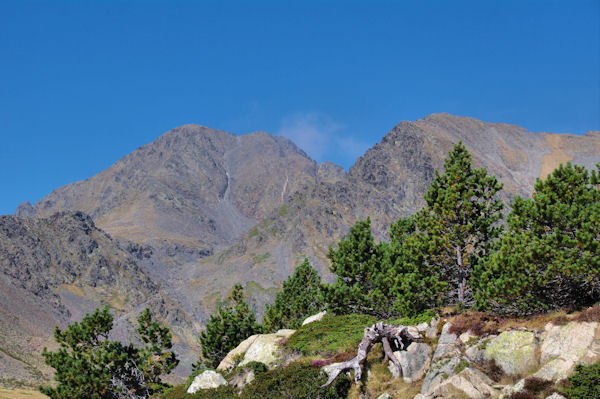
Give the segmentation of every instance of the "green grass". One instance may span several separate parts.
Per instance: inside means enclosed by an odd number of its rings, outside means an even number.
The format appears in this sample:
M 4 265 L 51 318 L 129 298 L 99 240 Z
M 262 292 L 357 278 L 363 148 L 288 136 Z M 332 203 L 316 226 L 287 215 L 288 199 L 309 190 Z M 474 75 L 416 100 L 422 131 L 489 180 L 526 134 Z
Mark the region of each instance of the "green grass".
M 253 258 L 253 262 L 254 264 L 258 264 L 269 258 L 272 255 L 268 252 L 262 255 L 257 256 Z
M 429 324 L 433 318 L 436 317 L 436 312 L 433 310 L 426 310 L 423 312 L 415 316 L 409 317 L 404 317 L 393 319 L 388 320 L 388 322 L 398 325 L 402 325 L 407 326 L 412 325 L 416 325 L 420 324 L 424 322 Z
M 350 314 L 337 316 L 329 315 L 324 316 L 322 320 L 308 324 L 297 330 L 295 334 L 290 337 L 287 343 L 287 347 L 300 352 L 305 355 L 312 355 L 329 352 L 334 354 L 356 349 L 362 338 L 364 333 L 364 328 L 375 323 L 376 319 L 374 316 Z

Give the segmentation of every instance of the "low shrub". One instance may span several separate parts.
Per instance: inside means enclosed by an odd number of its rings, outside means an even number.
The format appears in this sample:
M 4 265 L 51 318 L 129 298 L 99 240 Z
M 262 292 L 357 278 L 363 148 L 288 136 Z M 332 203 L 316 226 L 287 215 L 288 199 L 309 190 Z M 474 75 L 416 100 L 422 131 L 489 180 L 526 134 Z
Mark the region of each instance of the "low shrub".
M 497 334 L 498 330 L 499 324 L 495 317 L 487 315 L 486 313 L 478 312 L 466 312 L 454 317 L 451 321 L 452 325 L 448 332 L 458 335 L 467 332 L 477 336 L 482 336 L 490 334 Z
M 394 319 L 390 319 L 389 322 L 398 325 L 402 325 L 407 326 L 420 324 L 424 322 L 426 323 L 430 323 L 432 319 L 436 317 L 437 313 L 432 309 L 428 309 L 417 315 L 410 317 L 408 316 Z
M 334 354 L 347 351 L 354 350 L 363 337 L 365 327 L 369 326 L 375 323 L 377 319 L 373 316 L 352 314 L 335 316 L 330 314 L 324 316 L 322 320 L 305 325 L 298 330 L 289 339 L 287 343 L 287 347 L 300 352 L 304 355 L 313 355 L 325 353 L 330 353 Z
M 525 380 L 524 385 L 524 390 L 530 391 L 535 393 L 542 392 L 552 387 L 553 381 L 535 377 L 530 377 Z
M 242 399 L 277 399 L 284 398 L 307 399 L 334 399 L 345 398 L 350 387 L 351 383 L 348 377 L 344 375 L 339 376 L 329 387 L 320 388 L 327 380 L 326 375 L 319 369 L 312 367 L 309 362 L 294 362 L 283 368 L 277 368 L 260 375 L 251 383 L 247 385 L 239 398 Z
M 516 392 L 511 394 L 510 397 L 510 399 L 538 399 L 536 395 L 535 394 L 528 391 L 519 391 L 521 392 Z
M 596 305 L 598 306 L 591 307 L 586 309 L 582 311 L 576 316 L 575 316 L 573 320 L 575 321 L 582 322 L 600 322 L 600 305 Z
M 486 361 L 481 364 L 474 364 L 478 369 L 491 378 L 494 382 L 500 382 L 500 381 L 504 375 L 503 369 L 498 365 L 494 359 L 491 359 Z
M 600 362 L 599 362 L 589 366 L 580 365 L 576 366 L 574 374 L 567 379 L 569 383 L 566 392 L 569 399 L 600 399 Z

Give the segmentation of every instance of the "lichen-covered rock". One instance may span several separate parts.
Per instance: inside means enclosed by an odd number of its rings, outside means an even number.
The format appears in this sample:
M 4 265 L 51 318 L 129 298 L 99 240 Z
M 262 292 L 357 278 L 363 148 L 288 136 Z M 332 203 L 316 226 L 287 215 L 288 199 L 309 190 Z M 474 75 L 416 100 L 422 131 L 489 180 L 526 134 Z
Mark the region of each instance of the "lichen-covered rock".
M 272 334 L 266 334 L 258 335 L 256 338 L 246 351 L 243 359 L 238 366 L 242 366 L 250 362 L 255 361 L 263 363 L 270 367 L 274 365 L 277 359 L 277 352 L 280 347 L 279 345 L 279 341 L 284 338 L 289 338 L 296 330 L 292 330 L 284 329 Z
M 433 362 L 424 379 L 423 384 L 421 389 L 421 393 L 428 394 L 434 390 L 438 385 L 448 378 L 456 374 L 455 370 L 457 370 L 460 364 L 462 359 L 458 357 L 451 357 L 437 360 L 436 362 Z
M 228 384 L 224 377 L 220 374 L 211 370 L 207 370 L 195 377 L 187 392 L 191 394 L 195 393 L 201 389 L 205 389 L 216 388 L 222 385 Z
M 252 345 L 259 335 L 257 334 L 249 337 L 243 341 L 235 348 L 230 351 L 226 356 L 219 364 L 216 371 L 223 371 L 231 369 L 235 366 L 235 359 L 243 356 L 251 345 Z
M 507 331 L 502 333 L 497 337 L 487 344 L 485 351 L 488 357 L 495 360 L 506 374 L 524 374 L 530 372 L 538 366 L 536 355 L 537 341 L 533 332 L 525 331 Z
M 505 399 L 510 398 L 510 397 L 513 393 L 520 392 L 524 390 L 525 382 L 525 378 L 519 380 L 516 384 L 507 386 L 503 388 L 501 394 L 499 398 L 501 399 Z
M 477 399 L 498 398 L 499 392 L 492 388 L 493 381 L 479 370 L 472 368 L 466 368 L 459 373 L 446 379 L 431 391 L 430 397 L 437 398 L 446 398 L 465 397 L 472 399 Z
M 567 353 L 576 352 L 584 354 L 592 344 L 595 339 L 600 339 L 600 331 L 598 322 L 584 322 L 582 323 L 572 322 L 562 326 L 552 326 L 546 334 L 541 346 L 541 363 L 544 364 L 551 360 L 559 357 Z
M 431 361 L 432 349 L 428 344 L 412 342 L 409 346 L 406 351 L 400 351 L 394 352 L 394 354 L 401 364 L 403 381 L 407 383 L 411 383 L 422 379 L 429 368 Z M 396 378 L 400 376 L 397 368 L 393 362 L 389 362 L 388 366 L 392 375 Z
M 385 393 L 381 395 L 376 399 L 393 399 L 393 397 L 389 394 Z
M 582 323 L 572 322 L 563 326 L 550 326 L 546 329 L 545 338 L 541 346 L 541 357 L 542 367 L 533 375 L 539 378 L 554 380 L 563 379 L 571 375 L 576 365 L 580 364 L 589 365 L 594 363 L 600 360 L 600 331 L 599 324 L 595 322 L 591 323 L 586 322 Z
M 321 311 L 323 312 L 318 313 L 307 318 L 303 321 L 302 326 L 317 321 L 319 321 L 325 316 L 327 312 L 325 311 Z

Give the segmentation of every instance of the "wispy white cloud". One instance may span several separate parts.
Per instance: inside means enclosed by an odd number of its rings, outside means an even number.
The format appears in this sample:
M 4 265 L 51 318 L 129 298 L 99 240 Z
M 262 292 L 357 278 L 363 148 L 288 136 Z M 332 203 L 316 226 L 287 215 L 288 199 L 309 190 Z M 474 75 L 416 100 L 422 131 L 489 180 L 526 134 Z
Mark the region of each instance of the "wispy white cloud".
M 371 147 L 371 143 L 356 138 L 351 136 L 346 136 L 344 137 L 336 137 L 335 142 L 336 140 L 338 150 L 336 151 L 340 152 L 339 156 L 348 159 L 350 159 L 354 162 L 357 158 L 361 156 Z
M 337 138 L 336 134 L 343 126 L 334 122 L 329 118 L 323 115 L 316 113 L 297 113 L 283 118 L 278 134 L 286 137 L 290 139 L 313 158 L 319 162 L 326 160 L 326 155 L 330 153 L 332 145 L 334 145 Z

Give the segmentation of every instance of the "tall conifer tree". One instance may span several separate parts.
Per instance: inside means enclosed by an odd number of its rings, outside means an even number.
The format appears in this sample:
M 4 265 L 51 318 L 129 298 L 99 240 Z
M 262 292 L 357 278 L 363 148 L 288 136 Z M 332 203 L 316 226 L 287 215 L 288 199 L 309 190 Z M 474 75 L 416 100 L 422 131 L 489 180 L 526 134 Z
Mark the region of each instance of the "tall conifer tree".
M 502 216 L 503 205 L 497 194 L 502 187 L 494 175 L 488 175 L 485 169 L 472 169 L 471 156 L 463 144 L 459 141 L 444 161 L 444 174 L 437 171 L 429 189 L 425 195 L 426 206 L 418 215 L 416 219 L 420 231 L 425 233 L 430 241 L 430 252 L 427 262 L 432 266 L 437 266 L 456 293 L 457 302 L 463 304 L 470 300 L 470 290 L 467 284 L 473 267 L 488 256 L 502 229 L 497 222 Z

